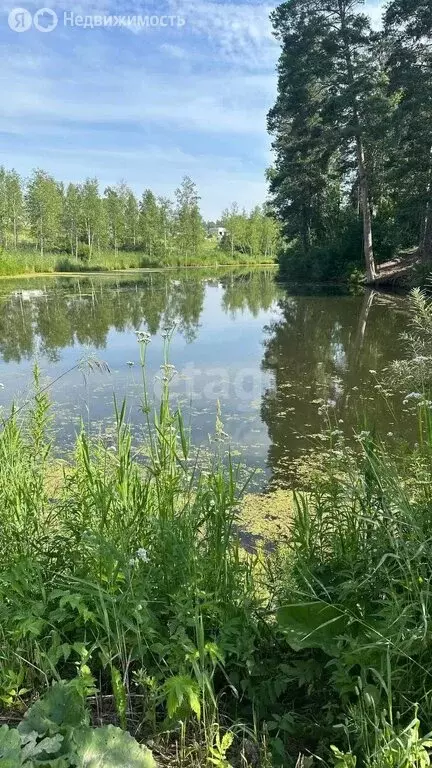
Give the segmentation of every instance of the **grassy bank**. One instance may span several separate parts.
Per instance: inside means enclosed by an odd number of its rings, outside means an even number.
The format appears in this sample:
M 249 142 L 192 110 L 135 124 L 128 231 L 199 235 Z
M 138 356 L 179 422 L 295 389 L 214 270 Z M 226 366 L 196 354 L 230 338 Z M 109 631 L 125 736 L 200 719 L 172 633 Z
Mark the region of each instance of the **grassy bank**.
M 252 257 L 245 254 L 237 253 L 233 256 L 229 253 L 220 249 L 212 242 L 208 242 L 199 257 L 190 257 L 176 254 L 162 260 L 152 258 L 143 252 L 135 251 L 103 251 L 93 254 L 91 258 L 86 260 L 74 259 L 63 253 L 46 253 L 43 257 L 36 250 L 4 251 L 0 254 L 0 276 L 7 276 L 61 272 L 73 273 L 124 270 L 129 269 L 175 267 L 188 267 L 228 265 L 271 264 L 274 260 L 260 256 Z
M 52 455 L 49 402 L 37 376 L 31 410 L 6 417 L 0 437 L 0 698 L 9 728 L 0 729 L 0 755 L 3 765 L 153 766 L 243 766 L 333 765 L 337 768 L 427 766 L 429 759 L 425 739 L 432 727 L 431 594 L 432 566 L 432 428 L 429 400 L 411 392 L 419 427 L 419 442 L 412 451 L 392 440 L 393 451 L 366 430 L 358 434 L 358 450 L 350 452 L 334 429 L 302 492 L 262 503 L 266 525 L 257 532 L 269 539 L 268 522 L 273 515 L 283 523 L 283 532 L 264 550 L 242 547 L 243 531 L 257 515 L 256 499 L 246 498 L 234 465 L 222 463 L 221 432 L 216 423 L 213 463 L 200 465 L 181 414 L 170 407 L 169 388 L 175 372 L 168 359 L 168 337 L 162 367 L 162 398 L 155 411 L 148 399 L 144 365 L 150 337 L 139 334 L 143 375 L 142 444 L 133 445 L 120 403 L 114 409 L 115 436 L 107 442 L 90 440 L 83 429 L 73 455 L 59 468 Z M 126 728 L 153 751 L 131 754 L 136 742 L 123 743 L 111 754 L 122 732 L 90 729 L 89 724 Z M 43 702 L 32 706 L 16 737 L 12 727 L 41 693 Z M 104 762 L 96 759 L 99 741 L 104 743 Z

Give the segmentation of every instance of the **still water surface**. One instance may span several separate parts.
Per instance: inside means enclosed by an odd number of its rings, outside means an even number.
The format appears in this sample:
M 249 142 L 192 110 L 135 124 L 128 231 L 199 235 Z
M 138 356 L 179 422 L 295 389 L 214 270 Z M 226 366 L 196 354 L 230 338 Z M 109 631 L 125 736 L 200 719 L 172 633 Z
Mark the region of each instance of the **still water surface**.
M 404 355 L 399 338 L 407 323 L 405 298 L 368 292 L 358 296 L 294 288 L 278 281 L 275 270 L 248 271 L 233 270 L 147 273 L 109 276 L 53 277 L 0 281 L 0 405 L 6 414 L 13 400 L 20 405 L 28 399 L 34 361 L 38 361 L 47 383 L 72 370 L 53 384 L 50 395 L 56 405 L 54 424 L 60 446 L 71 445 L 82 417 L 93 434 L 105 434 L 109 443 L 112 426 L 113 394 L 127 398 L 129 418 L 139 439 L 142 418 L 140 408 L 142 390 L 136 329 L 150 332 L 152 340 L 148 348 L 148 375 L 156 399 L 160 382 L 164 330 L 175 326 L 169 358 L 178 371 L 172 388 L 192 426 L 194 441 L 205 447 L 214 431 L 219 402 L 224 431 L 230 436 L 235 455 L 257 472 L 260 485 L 292 483 L 294 461 L 313 444 L 312 437 L 328 424 L 326 413 L 331 415 L 331 423 L 351 438 L 361 419 L 384 434 L 393 431 L 395 419 L 409 432 L 398 398 L 390 398 L 386 407 L 376 385 L 381 372 L 392 359 Z M 85 376 L 76 365 L 89 354 L 108 364 L 109 372 L 94 372 Z

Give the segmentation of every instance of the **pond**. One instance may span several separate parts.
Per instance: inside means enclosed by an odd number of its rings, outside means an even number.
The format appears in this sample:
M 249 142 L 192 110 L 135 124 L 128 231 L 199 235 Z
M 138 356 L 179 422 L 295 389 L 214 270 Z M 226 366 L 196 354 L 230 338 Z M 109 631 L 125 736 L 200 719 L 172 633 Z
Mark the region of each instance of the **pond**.
M 76 277 L 49 277 L 0 281 L 0 404 L 5 415 L 14 401 L 21 406 L 29 400 L 34 362 L 39 362 L 44 383 L 50 383 L 56 441 L 63 448 L 71 445 L 82 418 L 93 435 L 103 434 L 109 443 L 112 438 L 113 396 L 127 399 L 127 413 L 138 441 L 141 433 L 141 375 L 136 330 L 146 331 L 153 337 L 148 349 L 148 379 L 156 402 L 160 385 L 164 331 L 174 328 L 169 359 L 178 372 L 173 380 L 173 395 L 180 403 L 196 444 L 207 448 L 216 430 L 229 436 L 234 457 L 256 471 L 256 484 L 284 486 L 292 483 L 297 459 L 314 445 L 315 436 L 330 423 L 352 440 L 354 430 L 364 424 L 387 436 L 394 428 L 411 430 L 398 398 L 389 393 L 384 400 L 380 387 L 380 374 L 392 359 L 403 356 L 400 336 L 407 323 L 406 298 L 367 291 L 359 295 L 294 287 L 280 282 L 275 269 L 229 269 L 152 272 Z M 89 370 L 88 358 L 105 362 L 109 370 Z

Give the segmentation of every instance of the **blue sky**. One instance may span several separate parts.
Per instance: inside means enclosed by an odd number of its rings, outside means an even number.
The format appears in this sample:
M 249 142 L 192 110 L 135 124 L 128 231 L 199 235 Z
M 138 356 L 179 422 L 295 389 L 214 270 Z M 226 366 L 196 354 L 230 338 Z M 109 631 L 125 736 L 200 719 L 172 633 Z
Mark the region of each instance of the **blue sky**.
M 59 16 L 58 28 L 46 34 L 33 28 L 18 34 L 8 27 L 8 14 L 16 5 L 0 0 L 0 88 L 3 96 L 0 117 L 0 162 L 27 176 L 33 167 L 44 167 L 60 180 L 78 182 L 90 175 L 99 177 L 102 187 L 125 179 L 139 194 L 147 186 L 158 194 L 171 195 L 185 173 L 199 184 L 203 214 L 214 219 L 232 200 L 247 208 L 264 201 L 266 191 L 264 173 L 271 161 L 270 142 L 266 132 L 266 113 L 274 101 L 276 86 L 275 66 L 279 47 L 272 37 L 268 12 L 277 4 L 236 0 L 147 0 L 113 0 L 45 1 Z M 177 15 L 185 20 L 184 25 L 146 28 L 100 28 L 64 27 L 63 11 L 79 14 Z M 21 6 L 34 13 L 42 4 L 23 1 Z

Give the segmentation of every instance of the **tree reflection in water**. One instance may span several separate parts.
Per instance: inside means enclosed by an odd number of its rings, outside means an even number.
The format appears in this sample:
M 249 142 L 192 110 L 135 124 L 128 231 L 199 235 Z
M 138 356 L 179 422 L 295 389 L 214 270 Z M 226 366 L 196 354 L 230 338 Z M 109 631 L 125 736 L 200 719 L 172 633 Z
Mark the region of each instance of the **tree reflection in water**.
M 63 408 L 63 430 L 69 430 L 68 422 L 90 409 L 92 418 L 107 423 L 112 413 L 112 394 L 130 397 L 131 419 L 139 423 L 140 378 L 126 363 L 136 351 L 135 329 L 142 328 L 157 338 L 165 327 L 175 324 L 178 330 L 173 341 L 172 358 L 177 367 L 194 365 L 200 371 L 192 406 L 192 421 L 199 439 L 205 439 L 214 428 L 216 401 L 204 392 L 216 367 L 226 372 L 227 387 L 220 399 L 225 426 L 244 460 L 256 467 L 267 467 L 270 479 L 278 486 L 295 482 L 295 460 L 312 445 L 311 436 L 320 432 L 327 423 L 321 405 L 327 405 L 333 426 L 350 436 L 364 417 L 384 434 L 392 429 L 392 417 L 377 390 L 377 377 L 369 371 L 381 371 L 393 358 L 402 356 L 399 338 L 406 323 L 404 298 L 367 292 L 355 297 L 346 293 L 297 290 L 279 283 L 272 269 L 156 272 L 123 275 L 44 278 L 0 282 L 0 332 L 1 380 L 8 378 L 8 389 L 0 400 L 7 407 L 21 384 L 23 390 L 30 380 L 30 363 L 37 355 L 45 372 L 53 378 L 88 349 L 108 359 L 116 374 L 109 382 L 90 382 L 84 409 L 78 376 L 52 395 Z M 255 392 L 240 402 L 234 383 L 244 368 L 255 373 Z M 156 343 L 153 363 L 156 374 L 160 363 Z

